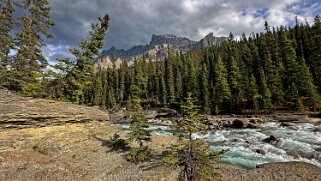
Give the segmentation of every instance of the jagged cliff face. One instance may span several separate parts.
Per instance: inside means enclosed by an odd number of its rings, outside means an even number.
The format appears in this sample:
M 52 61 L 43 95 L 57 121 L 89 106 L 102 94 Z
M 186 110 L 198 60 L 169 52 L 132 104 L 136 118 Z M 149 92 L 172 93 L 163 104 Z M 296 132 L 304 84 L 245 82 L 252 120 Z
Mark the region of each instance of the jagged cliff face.
M 124 49 L 119 50 L 114 47 L 108 50 L 103 50 L 99 65 L 104 68 L 111 67 L 115 61 L 116 67 L 119 66 L 121 61 L 128 61 L 130 65 L 132 61 L 137 58 L 144 57 L 149 61 L 159 61 L 163 60 L 169 53 L 174 54 L 178 52 L 186 53 L 191 49 L 194 51 L 200 50 L 214 45 L 218 45 L 222 43 L 228 39 L 227 37 L 214 37 L 212 32 L 198 42 L 190 40 L 184 37 L 178 37 L 174 35 L 169 34 L 161 35 L 153 35 L 149 45 L 143 45 L 135 46 L 127 50 L 122 50 Z

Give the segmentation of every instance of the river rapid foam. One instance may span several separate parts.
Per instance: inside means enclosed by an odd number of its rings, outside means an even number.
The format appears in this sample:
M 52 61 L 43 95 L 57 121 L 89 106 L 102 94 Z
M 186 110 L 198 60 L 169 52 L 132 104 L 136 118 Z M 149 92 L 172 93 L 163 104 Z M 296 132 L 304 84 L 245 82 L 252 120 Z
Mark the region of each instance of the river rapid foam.
M 229 129 L 207 132 L 206 134 L 200 133 L 193 134 L 194 138 L 202 139 L 208 142 L 213 150 L 228 150 L 225 154 L 221 161 L 225 163 L 235 164 L 248 169 L 255 168 L 258 164 L 277 162 L 300 161 L 306 162 L 321 167 L 321 153 L 316 150 L 321 148 L 321 132 L 316 130 L 320 130 L 321 125 L 315 125 L 307 123 L 302 123 L 287 127 L 280 126 L 280 123 L 271 122 L 262 124 L 256 129 Z M 149 129 L 155 134 L 168 136 L 169 135 L 173 135 L 173 129 L 167 126 L 151 125 Z M 272 135 L 279 139 L 275 144 L 266 143 L 262 140 Z M 128 124 L 122 124 L 118 126 L 128 130 Z

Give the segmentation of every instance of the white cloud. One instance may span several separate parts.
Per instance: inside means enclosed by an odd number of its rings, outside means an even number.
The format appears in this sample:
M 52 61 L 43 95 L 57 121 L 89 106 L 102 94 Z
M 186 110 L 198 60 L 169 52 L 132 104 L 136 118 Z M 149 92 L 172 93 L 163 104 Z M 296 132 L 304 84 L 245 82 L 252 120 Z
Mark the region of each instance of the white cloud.
M 271 26 L 289 25 L 289 23 L 293 22 L 296 15 L 301 22 L 306 20 L 311 23 L 315 14 L 321 11 L 321 3 L 312 3 L 308 4 L 306 0 L 249 0 L 245 1 L 241 0 L 149 0 L 68 0 L 64 1 L 54 0 L 48 0 L 52 6 L 52 15 L 57 24 L 52 31 L 57 36 L 55 40 L 49 42 L 53 47 L 49 47 L 50 51 L 63 51 L 66 45 L 75 46 L 79 39 L 88 37 L 87 32 L 90 28 L 90 23 L 96 21 L 98 16 L 102 16 L 107 12 L 111 17 L 111 25 L 106 38 L 106 48 L 113 46 L 120 48 L 129 48 L 135 45 L 149 43 L 152 34 L 158 34 L 171 33 L 180 36 L 184 36 L 192 39 L 196 41 L 212 31 L 217 36 L 227 36 L 231 31 L 236 36 L 247 33 L 264 31 L 264 21 L 268 21 Z M 46 54 L 51 57 L 56 57 L 58 54 Z M 65 45 L 55 49 L 54 47 L 59 45 Z

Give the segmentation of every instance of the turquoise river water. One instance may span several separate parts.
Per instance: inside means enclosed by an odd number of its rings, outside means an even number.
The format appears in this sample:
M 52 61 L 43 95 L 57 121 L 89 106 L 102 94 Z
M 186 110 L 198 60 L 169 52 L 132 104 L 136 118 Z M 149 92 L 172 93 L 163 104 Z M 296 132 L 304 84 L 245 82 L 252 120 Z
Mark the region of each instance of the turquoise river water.
M 321 147 L 321 133 L 313 130 L 320 129 L 321 125 L 315 125 L 307 123 L 297 124 L 293 127 L 281 127 L 279 123 L 272 122 L 263 124 L 257 129 L 233 129 L 213 131 L 206 134 L 197 133 L 193 135 L 193 137 L 202 139 L 208 142 L 213 150 L 220 150 L 225 149 L 229 150 L 222 159 L 221 162 L 233 164 L 249 169 L 254 168 L 259 164 L 275 162 L 300 161 L 306 162 L 321 167 L 321 154 L 315 150 Z M 149 129 L 151 130 L 153 134 L 164 135 L 173 135 L 173 131 L 171 127 L 167 126 L 152 125 Z M 261 141 L 271 135 L 273 135 L 281 140 L 278 143 L 274 145 Z M 299 153 L 314 153 L 318 154 L 319 158 L 304 158 L 300 156 L 292 154 L 291 153 Z M 128 124 L 120 124 L 119 126 L 125 129 L 128 129 Z M 257 153 L 258 149 L 262 153 Z

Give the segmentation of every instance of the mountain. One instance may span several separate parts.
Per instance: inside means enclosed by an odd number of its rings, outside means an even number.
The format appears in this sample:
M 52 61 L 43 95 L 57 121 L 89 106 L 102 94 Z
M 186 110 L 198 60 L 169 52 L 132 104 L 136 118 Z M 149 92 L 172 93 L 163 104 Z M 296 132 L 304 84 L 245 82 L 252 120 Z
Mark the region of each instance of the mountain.
M 100 66 L 105 68 L 112 66 L 112 62 L 116 61 L 116 66 L 120 65 L 120 61 L 127 61 L 132 62 L 136 58 L 144 56 L 147 60 L 154 61 L 164 60 L 168 53 L 174 54 L 177 52 L 187 53 L 191 48 L 193 52 L 194 51 L 200 50 L 214 45 L 218 45 L 222 43 L 228 39 L 227 37 L 215 37 L 212 32 L 199 41 L 194 41 L 189 39 L 185 37 L 179 37 L 171 34 L 157 35 L 152 35 L 150 43 L 147 45 L 141 45 L 135 46 L 127 50 L 121 49 L 117 49 L 113 47 L 108 50 L 103 50 L 102 55 L 100 58 Z

